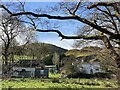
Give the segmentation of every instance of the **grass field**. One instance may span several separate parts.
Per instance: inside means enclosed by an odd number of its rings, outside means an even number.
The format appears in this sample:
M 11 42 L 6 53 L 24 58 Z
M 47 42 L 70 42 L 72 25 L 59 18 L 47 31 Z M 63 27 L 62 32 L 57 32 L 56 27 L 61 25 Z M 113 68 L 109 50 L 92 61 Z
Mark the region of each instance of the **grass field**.
M 15 88 L 77 88 L 75 89 L 84 88 L 115 88 L 117 87 L 116 83 L 108 81 L 98 81 L 86 79 L 79 79 L 81 80 L 77 79 L 34 79 L 28 78 L 30 79 L 14 79 L 2 81 L 2 88 L 8 88 L 6 89 Z
M 88 88 L 90 89 L 91 88 L 96 88 L 96 90 L 100 89 L 101 88 L 117 88 L 117 82 L 112 80 L 106 80 L 108 81 L 104 80 L 90 79 L 78 79 L 80 78 L 76 79 L 58 78 L 59 74 L 54 75 L 50 74 L 50 78 L 49 79 L 35 78 L 14 78 L 7 80 L 3 80 L 2 83 L 2 88 L 6 88 L 8 90 L 12 90 L 12 88 L 21 88 L 25 89 L 26 88 L 44 88 L 55 89 L 53 88 L 60 89 L 66 89 L 64 88 L 69 89 L 67 88 L 72 89 Z M 21 89 L 19 89 L 21 90 L 23 90 Z

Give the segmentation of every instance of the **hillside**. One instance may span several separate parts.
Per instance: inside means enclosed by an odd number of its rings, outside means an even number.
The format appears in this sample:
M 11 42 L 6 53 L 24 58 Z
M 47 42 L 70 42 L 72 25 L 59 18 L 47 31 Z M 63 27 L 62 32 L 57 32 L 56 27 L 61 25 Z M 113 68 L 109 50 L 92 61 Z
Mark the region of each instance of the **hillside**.
M 15 48 L 16 50 L 17 52 L 18 50 L 17 54 L 21 51 L 22 51 L 22 55 L 32 56 L 31 55 L 32 53 L 32 55 L 37 53 L 40 54 L 45 52 L 47 54 L 54 54 L 52 53 L 57 52 L 59 54 L 64 54 L 67 50 L 57 46 L 51 44 L 43 43 L 30 43 L 32 44 L 28 44 L 24 47 L 25 46 L 19 46 Z
M 63 54 L 69 50 L 53 45 L 51 44 L 44 43 L 47 48 L 48 46 L 48 50 L 52 53 L 56 52 L 60 54 Z
M 104 65 L 114 66 L 115 63 L 114 60 L 113 60 L 111 55 L 108 49 L 104 48 L 94 47 L 85 47 L 80 50 L 74 49 L 70 50 L 65 53 L 65 56 L 70 57 L 68 56 L 73 56 L 78 60 L 83 60 L 87 62 L 99 61 L 100 62 Z M 117 52 L 118 53 L 120 54 L 120 49 L 116 48 L 115 49 Z
M 66 52 L 65 55 L 68 56 L 72 55 L 76 57 L 77 58 L 91 55 L 96 54 L 101 50 L 103 50 L 101 48 L 97 47 L 85 47 L 80 50 L 74 49 L 73 49 Z

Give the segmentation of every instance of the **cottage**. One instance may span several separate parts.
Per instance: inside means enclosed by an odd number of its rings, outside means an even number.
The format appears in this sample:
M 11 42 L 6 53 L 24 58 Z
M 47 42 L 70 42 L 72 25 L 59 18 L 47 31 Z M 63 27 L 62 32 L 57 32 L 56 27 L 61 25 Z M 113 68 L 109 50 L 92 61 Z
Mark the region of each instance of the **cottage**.
M 35 72 L 35 68 L 33 68 L 25 67 L 27 68 L 23 67 L 13 67 L 13 71 L 12 76 L 15 77 L 34 77 L 35 75 L 34 76 Z
M 48 78 L 48 69 L 36 68 L 22 67 L 13 67 L 13 70 L 12 77 L 23 77 L 27 78 L 30 77 L 43 78 Z
M 88 62 L 84 62 L 82 63 L 77 65 L 77 67 L 78 71 L 86 74 L 94 74 L 100 72 L 104 72 L 106 71 L 102 70 L 100 65 L 99 62 L 94 62 L 86 63 Z
M 48 74 L 49 70 L 46 68 L 45 68 L 43 64 L 42 64 L 37 60 L 22 60 L 18 61 L 18 62 L 13 68 L 12 77 L 23 77 L 28 78 L 28 77 L 43 78 L 48 78 Z

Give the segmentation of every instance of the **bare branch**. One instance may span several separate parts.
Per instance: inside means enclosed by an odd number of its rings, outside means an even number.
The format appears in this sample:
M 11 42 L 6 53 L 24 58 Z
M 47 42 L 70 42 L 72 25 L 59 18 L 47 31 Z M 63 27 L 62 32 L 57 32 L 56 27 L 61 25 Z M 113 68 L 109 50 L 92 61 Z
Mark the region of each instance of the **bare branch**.
M 88 20 L 84 18 L 82 18 L 76 15 L 72 16 L 54 16 L 46 14 L 38 14 L 31 12 L 21 12 L 13 14 L 12 14 L 10 11 L 11 16 L 26 15 L 31 15 L 35 17 L 45 17 L 49 19 L 53 19 L 64 20 L 72 19 L 73 20 L 77 20 L 90 26 L 96 29 L 97 29 L 97 30 L 109 35 L 114 37 L 118 39 L 120 39 L 120 35 L 119 34 L 115 34 L 111 32 L 105 28 L 102 28 L 102 27 L 95 24 L 95 23 Z M 8 8 L 2 7 L 6 9 Z M 103 5 L 105 5 L 104 2 Z M 8 11 L 10 10 L 6 10 Z M 53 32 L 55 32 L 54 30 Z M 113 4 L 113 3 L 112 2 L 112 4 Z M 110 5 L 111 5 L 111 4 L 110 3 Z M 94 5 L 93 4 L 93 6 L 94 6 Z M 95 4 L 95 6 L 96 6 L 96 5 Z M 48 31 L 47 30 L 47 32 L 48 32 Z M 58 33 L 58 32 L 57 31 L 57 33 Z M 117 35 L 119 36 L 116 36 Z M 72 37 L 71 36 L 71 38 L 72 38 Z M 66 39 L 67 39 L 67 38 L 66 37 Z M 69 38 L 68 37 L 68 39 L 69 39 Z M 73 37 L 73 39 L 74 39 L 74 38 Z M 8 12 L 8 13 L 9 13 L 9 12 Z
M 80 39 L 93 40 L 99 40 L 103 37 L 99 36 L 85 36 L 81 35 L 75 36 L 68 36 L 64 35 L 58 30 L 46 30 L 36 29 L 36 31 L 41 32 L 54 32 L 58 34 L 60 38 L 61 37 L 63 39 Z
M 79 7 L 81 3 L 82 2 L 78 2 L 78 3 L 74 11 L 73 12 L 74 16 Z
M 76 16 L 75 14 L 74 16 L 52 16 L 47 14 L 37 14 L 32 12 L 19 12 L 19 13 L 11 14 L 11 16 L 18 16 L 18 15 L 31 15 L 35 17 L 45 17 L 49 19 L 68 20 L 69 19 L 77 20 L 88 25 L 90 25 L 92 27 L 104 33 L 109 34 L 109 35 L 113 35 L 113 33 L 104 28 L 103 28 L 95 24 L 96 24 L 84 18 L 81 18 L 82 17 Z M 8 10 L 9 11 L 9 10 Z M 9 12 L 8 13 L 9 13 Z
M 0 6 L 6 10 L 11 16 L 12 14 L 13 13 L 4 6 L 5 5 L 0 5 Z
M 116 2 L 118 3 L 114 2 L 116 3 L 104 2 L 98 2 L 96 3 L 91 5 L 87 7 L 88 9 L 97 8 L 99 6 L 112 6 L 117 13 L 118 14 L 113 14 L 111 15 L 115 17 L 120 21 L 118 17 L 120 16 L 120 13 L 119 8 L 118 8 L 119 6 L 120 8 L 120 3 Z M 104 13 L 109 14 L 107 12 Z M 117 8 L 117 6 L 118 4 L 118 6 Z
M 91 5 L 86 8 L 91 9 L 96 7 L 99 6 L 111 6 L 115 4 L 115 3 L 103 2 L 98 2 L 96 3 Z
M 107 7 L 106 7 L 109 13 L 110 18 L 111 16 L 112 23 L 115 28 L 115 30 L 117 33 L 118 35 L 119 33 L 119 32 L 117 28 L 117 26 L 113 17 L 111 13 L 109 8 Z

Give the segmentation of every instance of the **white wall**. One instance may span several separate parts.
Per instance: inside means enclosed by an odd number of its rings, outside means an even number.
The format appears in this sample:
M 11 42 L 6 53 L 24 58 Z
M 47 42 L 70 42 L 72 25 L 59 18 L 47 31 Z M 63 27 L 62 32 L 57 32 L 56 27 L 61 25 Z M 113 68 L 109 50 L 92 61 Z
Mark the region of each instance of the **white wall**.
M 79 69 L 81 71 L 80 69 L 82 69 L 82 71 L 86 73 L 87 74 L 91 74 L 91 69 L 93 73 L 93 74 L 98 72 L 102 72 L 103 70 L 102 71 L 99 63 L 85 63 L 83 64 L 77 65 L 77 66 Z M 82 67 L 83 68 L 81 68 L 81 67 Z M 97 69 L 98 69 L 98 70 L 97 71 Z
M 24 70 L 29 71 L 31 72 L 31 77 L 34 77 L 35 75 L 35 68 L 27 68 L 17 67 L 13 67 L 13 71 L 17 70 L 18 71 L 22 71 L 22 69 L 26 69 Z M 15 76 L 19 75 L 15 72 L 12 74 Z
M 25 69 L 27 71 L 33 71 L 34 73 L 35 69 L 36 68 L 29 68 L 17 67 L 13 67 L 13 70 L 22 71 L 22 69 Z

